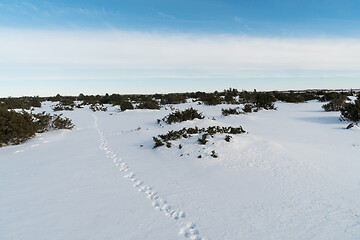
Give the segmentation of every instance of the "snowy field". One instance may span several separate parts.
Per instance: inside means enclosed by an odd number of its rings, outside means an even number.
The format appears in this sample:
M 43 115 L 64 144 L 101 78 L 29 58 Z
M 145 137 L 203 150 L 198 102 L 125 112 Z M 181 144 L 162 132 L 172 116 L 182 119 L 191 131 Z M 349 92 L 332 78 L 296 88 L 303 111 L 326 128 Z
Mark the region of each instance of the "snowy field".
M 168 125 L 159 126 L 155 121 L 171 112 L 170 108 L 158 110 L 133 110 L 121 112 L 110 106 L 107 112 L 93 112 L 87 108 L 64 112 L 64 116 L 71 118 L 76 126 L 73 130 L 63 130 L 41 134 L 21 145 L 0 148 L 0 240 L 66 240 L 173 239 L 207 239 L 306 240 L 313 239 L 360 240 L 360 130 L 355 128 L 346 130 L 347 123 L 339 121 L 339 112 L 324 112 L 321 108 L 322 103 L 311 101 L 304 104 L 276 103 L 277 111 L 263 111 L 243 115 L 221 116 L 221 109 L 231 105 L 206 106 L 189 103 L 172 106 L 179 109 L 185 109 L 192 106 L 204 114 L 207 118 Z M 249 134 L 234 135 L 229 143 L 224 140 L 225 135 L 217 134 L 205 145 L 196 144 L 197 136 L 172 142 L 172 148 L 160 147 L 154 150 L 152 136 L 187 127 L 242 126 Z M 39 111 L 46 110 L 51 113 L 51 103 L 47 101 Z M 218 159 L 210 156 L 213 150 L 218 154 Z

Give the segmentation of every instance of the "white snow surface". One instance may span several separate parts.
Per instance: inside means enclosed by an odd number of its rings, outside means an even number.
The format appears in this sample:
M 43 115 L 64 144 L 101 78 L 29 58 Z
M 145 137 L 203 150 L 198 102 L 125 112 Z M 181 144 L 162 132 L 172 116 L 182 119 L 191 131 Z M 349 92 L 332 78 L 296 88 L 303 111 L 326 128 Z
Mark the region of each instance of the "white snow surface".
M 272 240 L 291 239 L 360 240 L 360 131 L 356 128 L 345 130 L 347 123 L 339 121 L 339 112 L 324 112 L 321 108 L 322 103 L 311 101 L 304 104 L 276 103 L 277 110 L 225 117 L 221 116 L 221 108 L 236 107 L 229 105 L 207 106 L 189 103 L 172 106 L 181 110 L 192 106 L 204 114 L 207 118 L 169 125 L 156 123 L 156 119 L 162 118 L 170 112 L 170 108 L 158 110 L 135 110 L 120 112 L 113 107 L 107 112 L 92 112 L 87 108 L 61 112 L 71 118 L 76 126 L 73 130 L 63 130 L 39 134 L 33 139 L 21 145 L 0 148 L 0 240 L 43 240 L 117 239 L 267 239 Z M 152 136 L 187 127 L 242 126 L 248 133 L 233 136 L 229 143 L 224 140 L 225 135 L 217 134 L 205 146 L 196 144 L 197 136 L 172 142 L 172 148 L 161 147 L 153 150 Z M 45 102 L 39 111 L 51 112 L 51 102 Z M 210 157 L 212 149 L 216 151 L 218 158 Z M 183 149 L 177 148 L 181 142 Z

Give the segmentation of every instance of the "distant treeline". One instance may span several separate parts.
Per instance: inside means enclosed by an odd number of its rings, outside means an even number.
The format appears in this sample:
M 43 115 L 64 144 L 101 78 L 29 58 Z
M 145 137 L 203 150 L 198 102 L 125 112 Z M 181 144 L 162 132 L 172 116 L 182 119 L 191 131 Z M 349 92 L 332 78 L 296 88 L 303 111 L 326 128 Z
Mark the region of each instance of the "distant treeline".
M 282 101 L 292 103 L 302 103 L 310 100 L 329 101 L 340 98 L 338 96 L 350 96 L 354 95 L 354 91 L 333 91 L 327 90 L 287 91 L 271 91 L 265 92 L 255 91 L 239 91 L 236 89 L 231 88 L 220 92 L 216 91 L 212 93 L 198 92 L 159 94 L 143 95 L 139 94 L 129 95 L 112 94 L 98 95 L 87 95 L 81 94 L 78 96 L 64 96 L 58 95 L 51 97 L 38 97 L 0 98 L 0 104 L 9 109 L 29 109 L 32 107 L 40 107 L 42 101 L 48 101 L 59 102 L 65 106 L 75 106 L 74 101 L 80 101 L 82 105 L 109 104 L 120 106 L 122 111 L 135 108 L 142 109 L 159 109 L 161 105 L 186 103 L 187 99 L 192 99 L 195 101 L 199 101 L 206 105 L 231 104 L 242 104 L 251 103 L 259 107 L 268 108 L 272 109 L 274 101 Z
M 73 110 L 74 107 L 81 108 L 88 104 L 93 111 L 106 111 L 107 109 L 102 105 L 107 104 L 119 107 L 120 112 L 130 109 L 160 109 L 161 106 L 169 104 L 179 104 L 188 101 L 192 101 L 207 105 L 230 104 L 244 104 L 246 108 L 245 110 L 249 111 L 253 108 L 258 110 L 261 109 L 275 109 L 275 101 L 281 101 L 291 103 L 301 103 L 312 100 L 317 100 L 323 102 L 330 102 L 323 106 L 325 111 L 341 111 L 343 116 L 353 121 L 358 117 L 352 117 L 358 110 L 357 103 L 348 103 L 349 96 L 356 96 L 355 92 L 351 90 L 347 91 L 315 90 L 293 91 L 266 91 L 268 92 L 238 90 L 233 88 L 221 91 L 216 91 L 212 93 L 198 92 L 159 94 L 143 95 L 139 94 L 127 95 L 114 94 L 94 95 L 64 96 L 58 95 L 51 97 L 40 97 L 0 98 L 0 106 L 10 109 L 28 109 L 41 106 L 41 102 L 46 101 L 59 102 L 54 106 L 53 110 L 57 111 L 68 110 Z

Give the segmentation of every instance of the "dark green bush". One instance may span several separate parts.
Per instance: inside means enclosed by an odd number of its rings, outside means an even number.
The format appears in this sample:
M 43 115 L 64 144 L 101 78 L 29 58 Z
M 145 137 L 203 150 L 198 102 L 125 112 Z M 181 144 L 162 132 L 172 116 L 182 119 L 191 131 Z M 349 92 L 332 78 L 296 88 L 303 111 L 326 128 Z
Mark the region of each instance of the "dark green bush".
M 173 93 L 175 94 L 169 94 L 157 95 L 153 96 L 157 99 L 160 99 L 162 105 L 169 104 L 176 104 L 185 103 L 187 98 L 186 94 L 179 94 Z
M 26 141 L 35 135 L 36 131 L 36 126 L 33 122 L 31 114 L 24 111 L 22 112 L 9 111 L 5 108 L 1 107 L 0 110 L 0 147 L 5 145 L 14 144 L 19 144 Z
M 41 102 L 45 100 L 44 98 L 36 97 L 26 97 L 14 98 L 11 97 L 7 98 L 1 98 L 0 101 L 0 106 L 2 106 L 9 109 L 26 109 L 28 110 L 33 107 L 41 107 Z
M 165 145 L 164 144 L 161 140 L 155 137 L 153 137 L 153 140 L 155 143 L 153 147 L 153 149 L 157 148 L 158 147 Z
M 327 92 L 321 97 L 319 97 L 319 101 L 323 102 L 335 100 L 340 100 L 344 101 L 348 100 L 348 97 L 349 93 L 345 92 Z
M 204 145 L 209 141 L 207 140 L 206 139 L 208 135 L 209 134 L 203 134 L 201 138 L 197 138 L 199 139 L 197 140 L 199 144 Z
M 129 109 L 130 110 L 134 109 L 134 107 L 131 102 L 127 101 L 123 101 L 119 104 L 120 106 L 121 111 L 124 111 Z
M 250 104 L 245 104 L 243 110 L 245 113 L 251 113 L 252 111 L 252 105 Z
M 198 96 L 198 100 L 203 102 L 206 105 L 216 105 L 221 104 L 221 100 L 220 96 L 215 93 L 200 93 Z
M 291 92 L 279 92 L 275 91 L 277 92 L 273 92 L 274 95 L 277 100 L 280 101 L 291 103 L 302 103 L 311 100 L 315 100 L 319 97 L 318 96 L 315 92 L 312 91 L 298 92 L 289 91 Z
M 218 156 L 216 152 L 215 151 L 214 149 L 211 154 L 211 157 L 216 158 L 218 158 Z
M 34 114 L 23 111 L 22 112 L 8 111 L 5 107 L 0 107 L 0 146 L 23 143 L 32 137 L 37 133 L 40 133 L 52 130 L 61 129 L 72 129 L 74 126 L 69 118 L 62 118 L 61 115 L 56 115 L 52 116 L 44 112 L 38 114 Z
M 144 100 L 139 104 L 137 108 L 140 109 L 160 109 L 159 103 L 157 101 L 150 99 L 146 99 Z
M 342 116 L 350 121 L 355 122 L 359 122 L 360 120 L 360 98 L 358 97 L 355 101 L 354 103 L 347 103 L 339 110 L 341 110 L 341 114 Z
M 226 135 L 225 137 L 225 141 L 228 142 L 230 142 L 231 137 L 232 138 L 230 135 Z
M 238 115 L 243 113 L 239 111 L 238 112 L 238 108 L 230 108 L 226 109 L 222 109 L 222 114 L 223 116 L 234 115 Z
M 191 107 L 183 111 L 179 111 L 179 110 L 176 111 L 171 113 L 163 118 L 162 120 L 168 124 L 172 124 L 173 123 L 186 121 L 196 119 L 202 119 L 205 117 L 195 109 Z
M 275 109 L 274 103 L 276 100 L 276 99 L 271 93 L 263 92 L 259 92 L 255 95 L 255 99 L 254 103 L 257 108 L 263 108 L 267 110 Z
M 64 105 L 63 106 L 60 102 L 59 104 L 56 104 L 53 108 L 52 107 L 53 111 L 72 111 L 74 110 L 74 106 Z
M 332 100 L 328 103 L 323 105 L 322 107 L 325 111 L 329 112 L 330 111 L 340 111 L 345 105 L 345 100 L 341 99 L 336 99 Z
M 199 134 L 204 133 L 202 137 L 203 138 L 198 138 L 200 139 L 199 143 L 206 143 L 207 141 L 206 139 L 209 134 L 211 136 L 217 133 L 224 134 L 241 134 L 246 132 L 241 126 L 239 127 L 226 127 L 214 126 L 210 126 L 207 128 L 197 128 L 199 127 L 191 128 L 184 128 L 177 131 L 173 131 L 173 130 L 170 131 L 166 134 L 158 135 L 159 138 L 153 137 L 153 139 L 155 143 L 154 148 L 161 146 L 170 141 L 174 141 L 183 138 L 188 138 L 192 136 L 194 134 Z
M 107 107 L 105 107 L 101 104 L 95 103 L 97 104 L 92 104 L 89 106 L 89 110 L 90 109 L 94 112 L 98 111 L 102 111 L 106 112 L 107 111 Z

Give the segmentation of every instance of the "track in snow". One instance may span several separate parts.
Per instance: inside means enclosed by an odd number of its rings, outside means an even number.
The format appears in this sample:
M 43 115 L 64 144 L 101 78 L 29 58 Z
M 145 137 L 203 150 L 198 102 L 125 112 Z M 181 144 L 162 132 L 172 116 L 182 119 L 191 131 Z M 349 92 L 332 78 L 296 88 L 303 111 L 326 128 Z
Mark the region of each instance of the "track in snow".
M 99 148 L 105 152 L 107 157 L 113 160 L 115 166 L 119 168 L 120 171 L 124 173 L 124 178 L 128 179 L 134 188 L 152 202 L 152 205 L 154 209 L 163 213 L 167 217 L 176 221 L 176 223 L 180 225 L 179 235 L 192 240 L 206 240 L 206 238 L 200 236 L 200 233 L 195 223 L 191 222 L 186 222 L 186 215 L 185 211 L 172 208 L 171 204 L 166 200 L 159 195 L 152 187 L 148 185 L 137 176 L 135 172 L 131 171 L 131 169 L 126 162 L 115 154 L 109 146 L 107 141 L 102 130 L 98 127 L 98 120 L 95 114 L 92 114 L 94 121 L 94 127 L 97 131 L 100 137 L 100 143 Z

